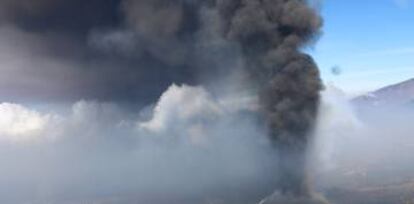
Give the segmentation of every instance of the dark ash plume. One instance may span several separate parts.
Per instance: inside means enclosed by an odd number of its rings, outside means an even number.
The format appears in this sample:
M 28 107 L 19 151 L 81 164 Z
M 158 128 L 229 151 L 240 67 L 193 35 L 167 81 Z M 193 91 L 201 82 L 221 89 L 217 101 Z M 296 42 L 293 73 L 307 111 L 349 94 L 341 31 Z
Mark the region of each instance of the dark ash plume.
M 298 0 L 263 0 L 259 1 L 243 0 L 222 0 L 217 2 L 224 20 L 225 32 L 227 38 L 240 44 L 254 84 L 260 92 L 260 102 L 264 117 L 267 121 L 271 137 L 280 155 L 280 189 L 282 193 L 305 196 L 310 192 L 307 185 L 306 164 L 306 153 L 308 146 L 310 132 L 315 122 L 319 100 L 319 92 L 322 86 L 317 67 L 311 57 L 301 52 L 300 48 L 318 35 L 322 22 L 318 14 L 307 5 L 306 1 Z

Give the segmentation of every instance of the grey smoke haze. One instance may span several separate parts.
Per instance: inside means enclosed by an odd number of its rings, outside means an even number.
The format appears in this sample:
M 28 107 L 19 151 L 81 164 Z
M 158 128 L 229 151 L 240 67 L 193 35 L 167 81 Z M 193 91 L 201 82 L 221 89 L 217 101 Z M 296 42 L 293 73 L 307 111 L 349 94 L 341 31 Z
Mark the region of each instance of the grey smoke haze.
M 123 101 L 149 103 L 154 102 L 165 89 L 172 83 L 198 84 L 210 77 L 217 77 L 219 70 L 222 75 L 225 69 L 236 69 L 241 66 L 234 64 L 237 60 L 237 50 L 223 41 L 214 31 L 214 20 L 208 12 L 202 12 L 201 2 L 167 1 L 38 1 L 34 2 L 20 1 L 1 1 L 0 9 L 5 11 L 0 18 L 2 33 L 1 43 L 11 46 L 2 47 L 2 58 L 10 62 L 3 65 L 4 69 L 14 69 L 3 74 L 18 80 L 5 82 L 1 89 L 15 89 L 11 94 L 2 94 L 4 99 L 10 98 L 22 101 L 28 100 L 41 101 L 76 101 L 80 99 L 95 99 L 107 101 Z M 22 80 L 30 77 L 31 80 Z
M 316 150 L 320 156 L 319 161 L 314 163 L 317 167 L 316 180 L 323 189 L 343 189 L 352 193 L 345 193 L 343 198 L 338 200 L 337 203 L 397 203 L 412 200 L 412 196 L 413 166 L 412 159 L 414 139 L 412 122 L 414 114 L 412 106 L 391 106 L 386 105 L 381 108 L 358 106 L 348 100 L 345 94 L 335 87 L 329 87 L 323 93 L 323 101 L 321 107 L 317 130 Z M 333 197 L 342 195 L 333 192 Z M 406 184 L 407 189 L 403 188 Z

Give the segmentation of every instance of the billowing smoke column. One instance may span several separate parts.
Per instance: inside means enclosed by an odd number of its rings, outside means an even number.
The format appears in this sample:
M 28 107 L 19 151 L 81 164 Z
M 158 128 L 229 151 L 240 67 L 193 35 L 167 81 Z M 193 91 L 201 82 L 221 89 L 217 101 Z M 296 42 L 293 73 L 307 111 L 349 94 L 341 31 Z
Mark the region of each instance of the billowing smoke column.
M 240 70 L 248 76 L 245 85 L 259 95 L 261 114 L 267 123 L 270 137 L 280 154 L 280 191 L 287 194 L 305 195 L 309 192 L 306 182 L 306 152 L 308 147 L 309 135 L 315 121 L 321 86 L 318 70 L 311 57 L 301 52 L 301 48 L 318 35 L 322 21 L 316 12 L 308 5 L 306 0 L 126 0 L 54 1 L 44 0 L 34 3 L 6 0 L 0 2 L 0 11 L 4 11 L 0 17 L 0 23 L 12 24 L 25 32 L 34 33 L 38 36 L 49 36 L 45 53 L 56 59 L 62 57 L 67 61 L 72 60 L 73 67 L 64 66 L 66 76 L 74 76 L 73 81 L 63 80 L 66 84 L 64 88 L 59 89 L 59 85 L 53 86 L 40 84 L 21 88 L 28 91 L 36 87 L 57 87 L 45 95 L 67 98 L 58 94 L 64 93 L 76 97 L 103 100 L 152 102 L 172 83 L 202 84 L 224 74 L 231 74 L 233 70 Z M 54 73 L 49 70 L 42 70 L 41 63 L 37 68 L 39 72 Z
M 225 32 L 227 38 L 238 42 L 242 48 L 249 71 L 252 75 L 252 79 L 260 92 L 260 105 L 269 128 L 271 138 L 280 154 L 280 192 L 298 195 L 306 195 L 309 191 L 306 181 L 306 155 L 309 139 L 309 135 L 315 121 L 319 99 L 319 93 L 321 86 L 318 69 L 311 57 L 300 52 L 300 48 L 319 33 L 322 22 L 320 17 L 303 0 L 265 0 L 261 1 L 241 0 L 222 0 L 218 4 L 226 25 Z

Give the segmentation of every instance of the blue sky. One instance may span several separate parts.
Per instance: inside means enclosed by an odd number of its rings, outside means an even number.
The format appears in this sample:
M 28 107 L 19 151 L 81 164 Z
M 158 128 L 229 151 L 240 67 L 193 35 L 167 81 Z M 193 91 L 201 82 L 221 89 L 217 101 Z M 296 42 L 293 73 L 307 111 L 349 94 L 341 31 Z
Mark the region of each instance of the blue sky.
M 324 32 L 318 42 L 310 51 L 315 58 L 321 69 L 322 77 L 327 84 L 333 84 L 348 93 L 353 95 L 372 90 L 391 84 L 399 82 L 410 78 L 414 78 L 414 0 L 324 0 L 321 9 L 325 21 Z M 331 68 L 338 65 L 342 71 L 340 75 L 332 75 Z

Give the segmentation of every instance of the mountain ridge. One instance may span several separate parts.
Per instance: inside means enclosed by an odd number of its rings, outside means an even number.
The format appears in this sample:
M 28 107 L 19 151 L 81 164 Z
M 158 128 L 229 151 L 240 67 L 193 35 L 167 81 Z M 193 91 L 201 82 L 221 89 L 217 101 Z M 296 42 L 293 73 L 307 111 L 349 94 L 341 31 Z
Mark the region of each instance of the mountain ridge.
M 375 107 L 382 106 L 387 106 L 414 105 L 414 78 L 412 78 L 407 80 L 381 88 L 375 91 L 356 97 L 352 99 L 352 103 L 359 105 L 366 106 L 371 106 Z

